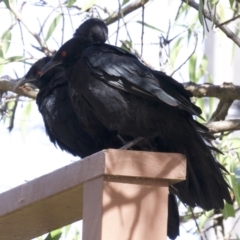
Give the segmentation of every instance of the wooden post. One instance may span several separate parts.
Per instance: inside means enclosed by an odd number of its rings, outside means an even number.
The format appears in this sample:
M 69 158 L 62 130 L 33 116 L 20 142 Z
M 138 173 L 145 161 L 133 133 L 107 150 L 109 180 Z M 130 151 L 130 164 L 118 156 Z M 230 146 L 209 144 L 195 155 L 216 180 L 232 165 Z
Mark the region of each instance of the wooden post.
M 166 239 L 167 219 L 168 186 L 173 183 L 184 180 L 186 175 L 186 162 L 183 155 L 171 153 L 160 153 L 120 150 L 109 149 L 100 152 L 15 188 L 0 194 L 0 238 L 8 240 L 16 239 L 27 240 L 35 237 L 83 218 L 83 240 L 141 240 L 146 239 L 157 240 Z

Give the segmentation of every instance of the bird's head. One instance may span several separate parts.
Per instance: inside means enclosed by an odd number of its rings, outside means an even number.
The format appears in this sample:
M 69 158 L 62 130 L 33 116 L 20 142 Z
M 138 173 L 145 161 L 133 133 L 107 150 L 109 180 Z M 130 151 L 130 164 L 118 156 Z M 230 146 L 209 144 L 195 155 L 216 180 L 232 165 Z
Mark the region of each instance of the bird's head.
M 80 56 L 83 49 L 89 45 L 93 44 L 94 43 L 103 43 L 107 40 L 108 36 L 108 29 L 106 25 L 102 20 L 94 18 L 91 18 L 80 25 L 80 26 L 76 31 L 73 38 L 68 41 L 63 45 L 61 47 L 57 52 L 50 62 L 47 63 L 42 70 L 41 76 L 42 76 L 55 67 L 61 65 L 66 68 L 76 59 Z
M 32 66 L 24 77 L 18 80 L 18 82 L 16 88 L 19 87 L 23 86 L 24 84 L 28 83 L 32 85 L 37 88 L 39 88 L 39 84 L 40 82 L 39 78 L 41 74 L 42 69 L 46 63 L 50 61 L 51 59 L 51 57 L 43 57 L 33 64 Z
M 84 49 L 92 43 L 88 38 L 82 37 L 76 37 L 71 39 L 61 46 L 61 47 L 52 58 L 43 68 L 41 74 L 42 77 L 44 75 L 52 69 L 60 65 L 61 65 L 66 69 L 75 60 L 79 57 Z
M 102 20 L 96 18 L 93 18 L 89 19 L 80 25 L 78 29 L 77 28 L 74 34 L 74 37 L 80 37 L 82 36 L 88 38 L 93 42 L 96 43 L 98 42 L 103 43 L 107 40 L 108 36 L 108 29 L 106 25 Z

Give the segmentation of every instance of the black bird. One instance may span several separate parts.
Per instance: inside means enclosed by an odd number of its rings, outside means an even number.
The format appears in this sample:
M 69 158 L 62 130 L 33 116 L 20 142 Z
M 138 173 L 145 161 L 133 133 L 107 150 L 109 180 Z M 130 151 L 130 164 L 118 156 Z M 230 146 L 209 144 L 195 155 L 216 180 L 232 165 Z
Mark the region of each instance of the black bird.
M 207 128 L 194 120 L 193 115 L 200 116 L 201 110 L 190 101 L 191 94 L 184 89 L 182 85 L 162 72 L 152 70 L 144 65 L 133 55 L 117 47 L 101 43 L 91 44 L 87 38 L 77 37 L 68 41 L 61 47 L 53 58 L 44 68 L 42 72 L 43 76 L 54 67 L 60 65 L 64 66 L 70 89 L 74 89 L 75 95 L 72 101 L 76 114 L 80 117 L 81 110 L 78 106 L 78 100 L 84 98 L 87 104 L 91 107 L 98 118 L 108 129 L 124 136 L 137 137 L 144 137 L 154 146 L 154 150 L 170 152 L 178 152 L 187 156 L 187 180 L 176 184 L 172 188 L 183 203 L 192 207 L 199 206 L 206 210 L 223 208 L 225 199 L 228 203 L 232 203 L 228 185 L 224 179 L 222 173 L 223 167 L 216 161 L 211 152 L 211 146 L 208 138 L 212 137 Z
M 44 57 L 35 63 L 30 69 L 22 81 L 17 85 L 22 85 L 27 82 L 32 84 L 39 88 L 39 92 L 36 100 L 39 110 L 42 115 L 45 124 L 46 132 L 49 137 L 51 142 L 58 145 L 61 149 L 66 151 L 76 156 L 85 157 L 103 149 L 111 147 L 116 148 L 121 147 L 122 143 L 118 137 L 106 129 L 97 118 L 94 122 L 94 128 L 89 132 L 85 131 L 85 126 L 81 123 L 76 115 L 72 106 L 71 100 L 68 94 L 68 83 L 65 77 L 65 70 L 60 65 L 50 71 L 42 77 L 39 76 L 43 67 L 51 58 L 49 57 Z M 87 38 L 91 41 L 100 42 L 106 41 L 108 32 L 106 25 L 101 21 L 97 19 L 89 19 L 80 26 L 76 31 L 75 36 L 82 36 Z M 89 122 L 95 117 L 88 107 L 84 108 L 86 102 L 78 102 L 81 104 L 82 114 L 82 118 L 85 114 L 86 110 L 90 119 Z M 72 95 L 75 95 L 72 90 Z
M 87 20 L 82 24 L 80 25 L 78 29 L 77 28 L 73 36 L 76 37 L 85 37 L 89 39 L 93 42 L 99 42 L 103 43 L 107 40 L 108 36 L 108 29 L 106 25 L 102 20 L 96 18 L 92 18 Z

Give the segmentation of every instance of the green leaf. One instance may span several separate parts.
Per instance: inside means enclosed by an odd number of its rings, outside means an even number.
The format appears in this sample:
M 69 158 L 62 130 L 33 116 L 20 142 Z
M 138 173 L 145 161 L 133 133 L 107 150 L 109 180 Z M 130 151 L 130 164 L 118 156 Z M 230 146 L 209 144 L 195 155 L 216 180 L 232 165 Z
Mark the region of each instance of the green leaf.
M 205 28 L 204 17 L 203 13 L 204 7 L 204 0 L 200 0 L 199 3 L 198 17 L 201 24 L 203 28 L 203 38 L 205 35 Z
M 43 240 L 59 240 L 61 238 L 62 232 L 62 228 L 55 230 L 48 234 L 46 238 Z
M 216 103 L 215 98 L 210 97 L 209 100 L 209 116 L 212 116 L 214 109 L 216 105 L 215 101 Z
M 5 61 L 3 51 L 0 45 L 0 64 L 1 62 L 1 61 Z
M 196 73 L 196 77 L 197 81 L 205 74 L 207 70 L 208 62 L 206 55 L 203 56 L 205 57 L 203 57 L 200 65 L 197 72 Z
M 69 225 L 68 225 L 64 227 L 65 231 L 64 230 L 65 235 L 64 233 L 65 237 L 66 238 L 71 228 L 71 224 Z
M 218 0 L 210 0 L 209 3 L 210 1 L 210 6 L 212 10 L 213 8 L 219 1 L 220 0 Z
M 204 99 L 202 98 L 198 98 L 195 104 L 203 110 L 205 105 Z M 207 119 L 206 113 L 204 110 L 202 113 L 202 117 L 205 119 Z M 197 122 L 198 121 L 203 123 L 205 121 L 201 120 L 203 119 L 197 118 Z
M 4 57 L 3 56 L 3 52 L 0 46 L 0 74 L 1 76 L 1 72 L 2 72 L 5 61 Z
M 70 0 L 68 1 L 66 6 L 68 7 L 72 7 L 73 5 L 76 1 L 77 0 Z
M 183 16 L 183 18 L 184 20 L 189 12 L 190 6 L 187 4 L 183 3 L 182 5 L 181 3 L 181 6 L 178 12 L 178 15 L 176 16 L 175 20 L 176 22 L 179 18 Z
M 23 56 L 13 56 L 8 58 L 4 58 L 0 56 L 0 61 L 0 65 L 6 64 L 12 62 L 20 62 L 24 59 Z M 1 52 L 1 48 L 0 51 L 0 55 L 3 54 Z
M 3 1 L 8 9 L 10 9 L 10 5 L 9 0 L 3 0 Z
M 129 52 L 131 52 L 132 46 L 132 42 L 128 40 L 124 40 L 126 41 L 122 42 L 121 48 Z
M 45 42 L 49 39 L 52 34 L 57 26 L 62 16 L 63 15 L 59 14 L 53 19 L 53 21 L 50 26 L 48 30 L 47 34 L 45 38 Z
M 129 2 L 129 0 L 123 0 L 122 6 Z
M 233 3 L 234 5 L 235 0 L 229 0 L 229 2 L 232 9 L 233 7 Z
M 9 28 L 8 30 L 4 32 L 1 38 L 1 41 L 2 51 L 4 55 L 4 57 L 7 52 L 9 48 L 12 35 L 11 37 L 11 31 Z
M 89 9 L 92 8 L 93 5 L 95 4 L 96 0 L 85 0 L 82 5 L 81 10 L 83 12 L 84 12 Z
M 227 219 L 229 217 L 234 217 L 235 215 L 235 211 L 233 205 L 231 205 L 227 203 L 226 202 L 223 210 L 223 215 L 224 219 Z
M 204 9 L 203 0 L 200 0 L 199 3 L 199 7 L 198 14 L 199 20 L 202 26 L 204 27 L 204 22 L 203 9 Z
M 142 24 L 147 27 L 152 28 L 150 29 L 156 30 L 162 33 L 166 33 L 160 29 L 155 27 L 151 25 L 146 23 L 145 21 L 144 23 L 141 21 L 137 21 L 137 23 L 141 24 L 142 26 Z
M 193 54 L 190 59 L 189 62 L 189 75 L 190 81 L 197 82 L 196 75 L 196 70 L 197 58 L 196 54 Z

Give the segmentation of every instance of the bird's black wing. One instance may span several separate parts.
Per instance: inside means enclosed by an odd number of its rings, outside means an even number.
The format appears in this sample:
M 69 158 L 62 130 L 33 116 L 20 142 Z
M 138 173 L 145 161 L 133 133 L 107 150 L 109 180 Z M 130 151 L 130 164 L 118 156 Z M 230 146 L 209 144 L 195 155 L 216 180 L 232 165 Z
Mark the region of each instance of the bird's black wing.
M 37 103 L 40 111 L 43 117 L 44 123 L 46 128 L 46 132 L 50 139 L 55 145 L 57 144 L 61 149 L 66 151 L 76 156 L 85 157 L 98 151 L 104 148 L 104 145 L 100 143 L 95 141 L 86 131 L 79 121 L 73 109 L 70 97 L 68 95 L 68 84 L 66 79 L 64 75 L 64 71 L 60 68 L 56 68 L 54 73 L 51 77 L 51 80 L 46 88 L 41 90 L 37 97 Z M 43 81 L 45 79 L 40 79 Z
M 160 100 L 174 107 L 178 107 L 198 116 L 201 114 L 201 110 L 190 102 L 190 98 L 191 94 L 183 88 L 182 84 L 179 83 L 164 73 L 152 70 L 143 64 L 133 55 L 117 47 L 105 44 L 95 44 L 86 48 L 83 53 L 83 59 L 91 70 L 92 74 L 97 78 L 116 88 L 139 95 L 143 97 L 150 98 L 154 100 Z

